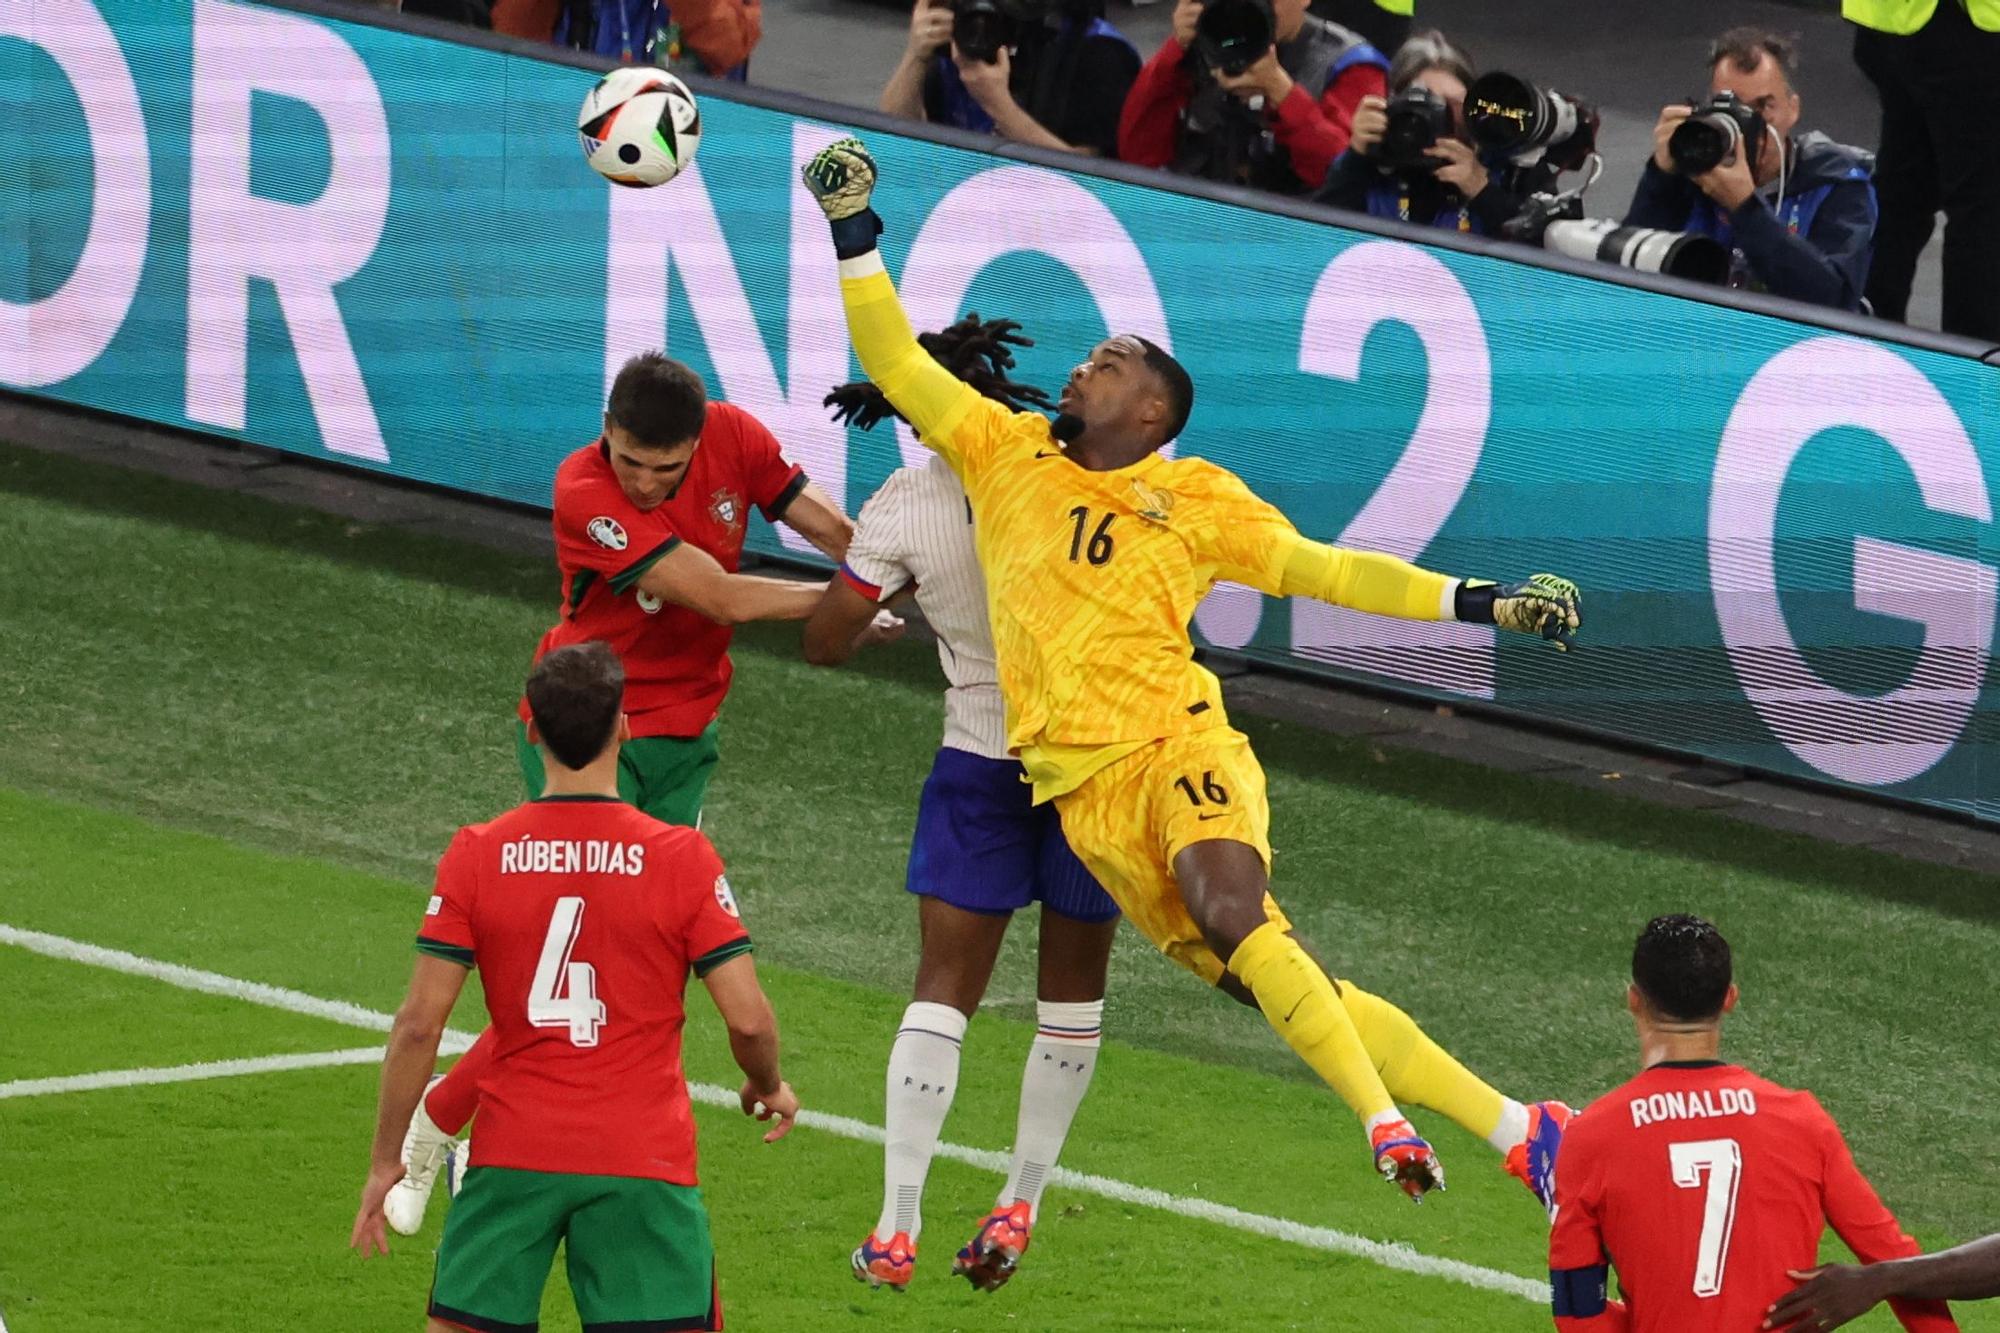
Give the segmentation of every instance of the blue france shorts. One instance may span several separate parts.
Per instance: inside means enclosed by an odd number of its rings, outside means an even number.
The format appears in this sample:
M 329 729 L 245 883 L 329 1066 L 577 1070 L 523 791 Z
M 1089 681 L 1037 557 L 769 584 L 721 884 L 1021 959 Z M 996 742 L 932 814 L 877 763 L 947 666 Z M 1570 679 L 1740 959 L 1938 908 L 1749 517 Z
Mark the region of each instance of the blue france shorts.
M 1053 802 L 1036 808 L 1019 763 L 1012 759 L 991 759 L 946 746 L 940 749 L 922 792 L 906 881 L 907 890 L 979 914 L 1006 915 L 1038 900 L 1048 909 L 1084 922 L 1104 922 L 1118 916 L 1118 909 L 1071 850 L 1064 837 Z

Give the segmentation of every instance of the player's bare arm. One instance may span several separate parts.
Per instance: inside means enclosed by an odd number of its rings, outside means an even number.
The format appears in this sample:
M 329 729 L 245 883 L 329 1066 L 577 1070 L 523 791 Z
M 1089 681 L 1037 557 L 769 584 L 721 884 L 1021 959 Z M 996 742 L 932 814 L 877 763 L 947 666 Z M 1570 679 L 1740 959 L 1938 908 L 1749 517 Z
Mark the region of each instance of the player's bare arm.
M 733 625 L 756 621 L 805 620 L 812 612 L 827 584 L 729 572 L 708 553 L 685 541 L 674 546 L 642 575 L 637 585 L 642 592 L 689 609 L 720 624 Z
M 1830 1265 L 1788 1274 L 1803 1283 L 1772 1306 L 1762 1327 L 1796 1333 L 1824 1333 L 1858 1318 L 1883 1301 L 1893 1299 L 1965 1301 L 2000 1298 L 2000 1233 L 1938 1253 L 1865 1265 Z
M 783 510 L 779 520 L 804 537 L 820 552 L 836 562 L 845 559 L 854 531 L 854 523 L 817 484 L 809 483 Z
M 901 637 L 906 626 L 901 617 L 869 599 L 839 578 L 830 581 L 804 627 L 803 656 L 810 665 L 841 666 L 862 648 L 872 644 L 890 642 Z
M 739 1093 L 743 1112 L 761 1121 L 776 1121 L 763 1139 L 771 1144 L 788 1135 L 799 1111 L 799 1099 L 781 1075 L 776 1016 L 758 981 L 752 958 L 746 953 L 716 966 L 702 978 L 727 1028 L 732 1054 L 747 1079 Z
M 388 1253 L 383 1202 L 390 1188 L 403 1176 L 402 1149 L 404 1134 L 433 1070 L 445 1025 L 464 985 L 468 967 L 430 955 L 418 955 L 406 997 L 396 1013 L 384 1056 L 378 1101 L 378 1115 L 369 1170 L 349 1243 L 365 1256 Z

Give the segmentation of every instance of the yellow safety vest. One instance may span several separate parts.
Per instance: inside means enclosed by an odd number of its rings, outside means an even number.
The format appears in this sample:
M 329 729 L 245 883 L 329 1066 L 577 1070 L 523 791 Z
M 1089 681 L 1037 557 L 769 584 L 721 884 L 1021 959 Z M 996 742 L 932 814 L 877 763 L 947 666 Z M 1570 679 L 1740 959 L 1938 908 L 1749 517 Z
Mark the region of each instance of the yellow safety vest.
M 1988 32 L 2000 32 L 2000 0 L 1843 0 L 1842 11 L 1845 18 L 1861 26 L 1894 35 L 1908 35 L 1919 31 L 1931 20 L 1939 3 L 1961 3 L 1966 8 L 1975 26 Z
M 1412 17 L 1414 10 L 1414 0 L 1375 0 L 1376 6 L 1389 13 L 1404 17 Z

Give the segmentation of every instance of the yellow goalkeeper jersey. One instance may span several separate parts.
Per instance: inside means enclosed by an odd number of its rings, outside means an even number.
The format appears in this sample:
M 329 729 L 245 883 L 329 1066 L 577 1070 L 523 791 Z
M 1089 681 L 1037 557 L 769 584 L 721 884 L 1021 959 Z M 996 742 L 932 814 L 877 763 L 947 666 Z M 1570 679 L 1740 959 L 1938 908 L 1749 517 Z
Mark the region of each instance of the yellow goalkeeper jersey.
M 877 255 L 842 262 L 843 291 L 855 347 L 868 376 L 960 477 L 973 509 L 1011 747 L 1021 756 L 1040 802 L 1074 789 L 1105 765 L 1151 741 L 1228 724 L 1218 681 L 1194 660 L 1189 628 L 1196 606 L 1218 580 L 1232 580 L 1278 596 L 1292 557 L 1305 543 L 1289 520 L 1229 471 L 1205 459 L 1149 456 L 1122 469 L 1095 472 L 1069 460 L 1040 413 L 1014 412 L 980 394 L 934 361 L 917 343 Z M 1426 575 L 1419 613 L 1436 619 L 1441 576 Z

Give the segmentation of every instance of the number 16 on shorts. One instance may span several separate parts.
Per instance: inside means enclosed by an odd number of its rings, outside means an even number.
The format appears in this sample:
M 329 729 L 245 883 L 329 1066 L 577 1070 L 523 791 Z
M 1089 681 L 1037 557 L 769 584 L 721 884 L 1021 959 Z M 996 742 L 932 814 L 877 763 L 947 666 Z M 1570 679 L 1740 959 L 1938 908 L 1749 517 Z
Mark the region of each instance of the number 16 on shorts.
M 1200 776 L 1199 787 L 1191 776 L 1183 775 L 1175 779 L 1173 785 L 1197 808 L 1207 805 L 1220 808 L 1229 805 L 1229 792 L 1216 778 L 1214 770 L 1206 770 Z

